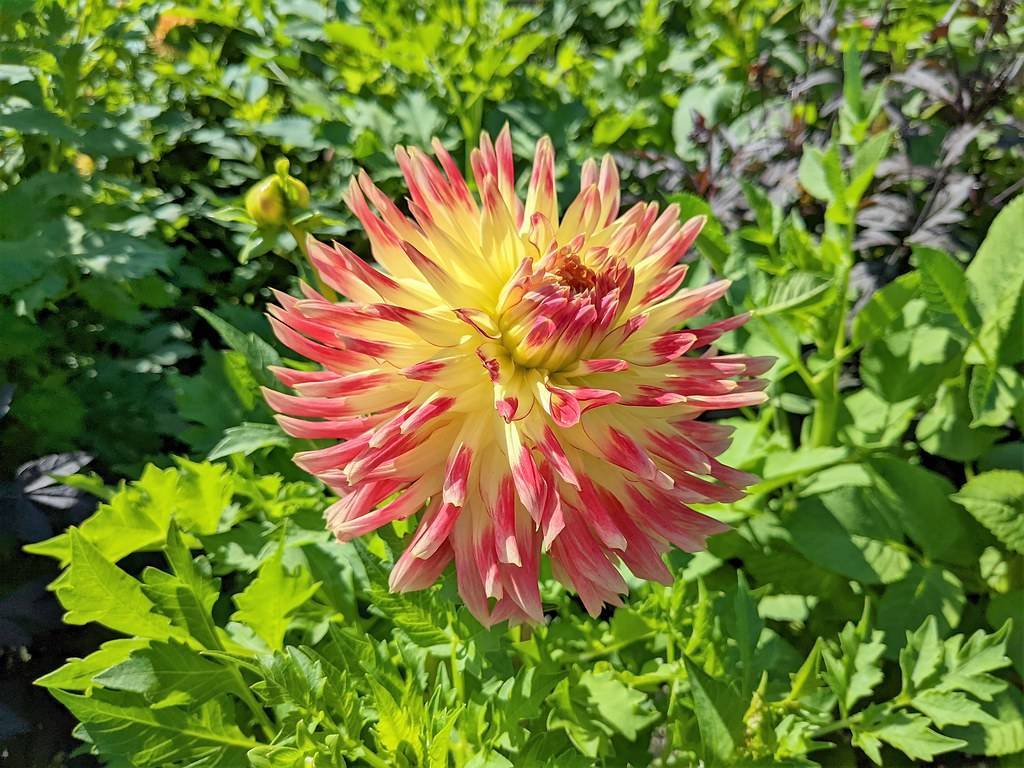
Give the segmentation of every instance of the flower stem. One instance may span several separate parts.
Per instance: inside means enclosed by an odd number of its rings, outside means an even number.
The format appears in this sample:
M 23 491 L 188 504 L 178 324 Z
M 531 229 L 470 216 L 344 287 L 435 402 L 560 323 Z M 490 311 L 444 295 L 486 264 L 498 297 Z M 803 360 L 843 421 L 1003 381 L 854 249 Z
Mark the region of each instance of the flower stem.
M 277 736 L 277 732 L 262 706 L 256 700 L 238 669 L 232 665 L 230 670 L 238 689 L 239 696 L 254 716 L 268 742 L 272 743 Z
M 314 282 L 318 290 L 324 297 L 330 301 L 337 301 L 338 297 L 336 293 L 322 281 L 318 271 L 310 258 L 306 242 L 307 232 L 299 227 L 292 224 L 288 224 L 288 231 L 292 236 L 309 267 Z

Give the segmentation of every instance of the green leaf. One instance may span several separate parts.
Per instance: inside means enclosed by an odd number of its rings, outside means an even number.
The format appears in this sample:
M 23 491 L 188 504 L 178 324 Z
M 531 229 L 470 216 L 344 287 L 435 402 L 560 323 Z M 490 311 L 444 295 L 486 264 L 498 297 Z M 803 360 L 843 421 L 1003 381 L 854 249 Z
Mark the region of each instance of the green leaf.
M 731 116 L 740 95 L 740 88 L 736 83 L 723 83 L 711 86 L 700 84 L 691 86 L 684 91 L 673 114 L 672 133 L 677 154 L 684 159 L 693 159 L 698 150 L 691 137 L 695 123 L 695 115 L 700 114 L 709 125 L 716 125 Z
M 1012 368 L 1005 366 L 994 369 L 979 364 L 972 369 L 968 394 L 968 398 L 973 418 L 969 426 L 973 428 L 980 426 L 1000 427 L 1012 417 L 1014 407 L 1024 398 L 1024 377 Z
M 964 746 L 966 742 L 945 736 L 931 729 L 929 719 L 920 715 L 890 711 L 870 719 L 854 727 L 854 743 L 862 746 L 865 739 L 882 741 L 896 748 L 913 760 L 931 762 L 935 756 Z M 881 765 L 881 761 L 876 759 L 877 764 Z
M 232 619 L 247 624 L 273 650 L 280 650 L 293 613 L 315 594 L 319 588 L 319 582 L 313 583 L 304 571 L 300 570 L 288 573 L 282 563 L 284 547 L 280 545 L 271 557 L 267 558 L 260 567 L 257 577 L 239 594 L 235 595 L 234 600 L 238 610 L 232 615 Z
M 815 694 L 821 687 L 818 678 L 821 661 L 823 642 L 820 636 L 816 641 L 810 653 L 795 674 L 790 675 L 791 681 L 790 690 L 784 701 L 788 703 L 797 703 Z
M 73 144 L 78 140 L 78 133 L 72 128 L 58 115 L 40 107 L 29 107 L 0 114 L 0 128 L 10 129 L 21 135 L 42 135 Z
M 260 449 L 274 446 L 286 448 L 289 444 L 289 439 L 277 424 L 265 424 L 244 422 L 239 426 L 228 428 L 220 442 L 212 448 L 207 458 L 211 461 L 237 453 L 247 456 Z
M 423 724 L 416 719 L 417 710 L 400 706 L 389 691 L 372 677 L 366 678 L 372 690 L 378 716 L 375 731 L 380 744 L 390 753 L 396 753 L 404 743 L 413 747 L 418 757 L 422 757 L 422 743 L 421 732 Z
M 950 725 L 967 725 L 974 722 L 985 722 L 991 719 L 978 702 L 971 699 L 961 692 L 943 692 L 935 690 L 927 690 L 913 697 L 912 705 L 920 712 L 928 717 L 940 728 L 944 728 Z
M 439 626 L 438 617 L 443 612 L 431 609 L 431 592 L 420 592 L 402 595 L 393 594 L 387 587 L 388 575 L 381 566 L 379 561 L 366 547 L 362 541 L 357 540 L 353 543 L 370 581 L 369 592 L 375 610 L 386 616 L 416 644 L 423 648 L 450 647 L 452 639 L 444 625 Z
M 706 222 L 697 239 L 696 245 L 701 254 L 711 263 L 716 273 L 724 275 L 726 271 L 726 265 L 729 255 L 730 249 L 721 224 L 714 214 L 706 200 L 690 193 L 682 192 L 668 196 L 668 201 L 679 206 L 680 214 L 680 221 L 684 222 L 696 216 L 706 216 Z
M 1017 589 L 1000 594 L 994 594 L 990 596 L 988 606 L 985 613 L 986 618 L 991 626 L 1000 627 L 1011 621 L 1011 629 L 1007 644 L 1007 651 L 1018 674 L 1024 674 L 1024 622 L 1021 618 L 1021 606 L 1024 606 L 1024 589 Z
M 861 75 L 861 53 L 852 46 L 843 52 L 842 58 L 843 70 L 842 90 L 844 105 L 855 118 L 863 117 L 863 83 Z
M 935 617 L 943 634 L 958 626 L 967 600 L 962 582 L 951 572 L 934 565 L 923 566 L 914 564 L 905 578 L 889 586 L 879 602 L 877 624 L 885 632 L 890 655 L 894 655 L 906 632 L 917 627 L 929 616 Z
M 196 641 L 207 649 L 222 650 L 219 628 L 213 622 L 211 611 L 219 595 L 219 582 L 211 579 L 209 563 L 203 558 L 194 562 L 176 526 L 172 523 L 169 529 L 164 552 L 173 574 L 148 567 L 143 571 L 143 591 L 159 608 L 160 612 L 169 617 L 174 625 L 182 628 Z
M 178 459 L 179 468 L 161 469 L 148 464 L 139 480 L 120 487 L 116 493 L 80 526 L 80 533 L 107 558 L 116 562 L 132 552 L 153 550 L 163 546 L 172 517 L 190 531 L 206 534 L 216 531 L 221 515 L 230 503 L 233 492 L 233 479 L 223 465 L 201 464 Z M 54 557 L 66 564 L 70 556 L 70 539 L 66 533 L 25 549 L 30 552 Z
M 912 251 L 921 275 L 921 292 L 932 311 L 940 314 L 945 313 L 953 315 L 967 331 L 973 335 L 979 326 L 978 313 L 969 296 L 968 287 L 964 271 L 951 256 L 939 250 L 916 245 Z
M 166 639 L 170 637 L 172 629 L 168 618 L 154 613 L 154 605 L 144 594 L 138 582 L 104 557 L 98 549 L 85 539 L 76 527 L 69 530 L 71 545 L 71 564 L 57 582 L 56 590 L 58 598 L 67 611 L 63 620 L 70 624 L 83 624 L 96 622 L 127 635 L 136 635 L 156 639 Z
M 811 308 L 823 303 L 834 281 L 813 273 L 795 271 L 772 281 L 768 295 L 763 306 L 757 308 L 754 313 L 759 316 L 766 316 Z
M 641 730 L 660 718 L 660 714 L 654 710 L 645 694 L 626 685 L 611 671 L 596 672 L 588 670 L 580 676 L 579 686 L 586 694 L 590 707 L 612 730 L 620 734 L 630 741 L 634 741 Z
M 852 209 L 856 208 L 874 177 L 875 171 L 878 165 L 888 153 L 892 138 L 892 132 L 887 130 L 874 135 L 858 146 L 853 155 L 849 186 L 846 192 L 846 203 Z
M 710 677 L 685 655 L 684 663 L 694 702 L 694 710 L 697 720 L 704 752 L 707 757 L 721 763 L 728 764 L 739 746 L 743 743 L 743 722 L 744 706 L 739 696 L 725 683 Z
M 139 480 L 128 485 L 122 485 L 108 503 L 100 505 L 96 512 L 82 523 L 79 529 L 81 535 L 91 543 L 106 557 L 114 562 L 135 551 L 153 549 L 162 544 L 171 518 L 177 473 L 175 469 L 160 469 L 148 464 Z M 47 542 L 25 548 L 29 552 L 57 557 L 65 566 L 70 558 L 70 537 L 65 533 Z
M 742 571 L 737 571 L 737 586 L 727 594 L 726 605 L 733 609 L 724 616 L 726 630 L 735 641 L 739 650 L 743 684 L 741 697 L 749 697 L 753 690 L 756 671 L 754 667 L 754 655 L 765 623 L 758 613 L 758 604 L 751 594 Z
M 845 442 L 855 445 L 892 445 L 902 438 L 917 411 L 917 397 L 894 403 L 888 402 L 869 389 L 863 388 L 844 398 L 842 402 L 843 410 L 841 414 L 840 432 Z
M 132 652 L 147 647 L 148 641 L 143 638 L 131 637 L 133 638 L 121 638 L 105 642 L 95 651 L 84 658 L 71 658 L 66 664 L 34 681 L 34 684 L 48 688 L 57 688 L 65 690 L 89 692 L 92 688 L 94 676 L 107 669 L 114 666 L 127 659 Z
M 784 479 L 788 481 L 796 480 L 845 461 L 850 457 L 850 452 L 846 447 L 801 448 L 797 451 L 775 451 L 769 454 L 765 462 L 763 473 L 765 480 L 777 480 Z
M 1024 473 L 1007 470 L 993 470 L 978 475 L 967 482 L 952 499 L 967 509 L 970 514 L 993 533 L 1006 547 L 1024 555 Z
M 984 705 L 984 710 L 989 716 L 988 720 L 965 727 L 952 727 L 948 729 L 949 735 L 964 739 L 967 743 L 962 751 L 972 755 L 1003 756 L 1024 754 L 1024 704 L 1020 691 L 1011 687 L 1000 693 L 991 703 Z
M 983 426 L 971 427 L 972 416 L 969 409 L 967 394 L 963 387 L 947 383 L 941 387 L 933 407 L 918 422 L 915 435 L 922 448 L 932 454 L 960 462 L 974 461 L 983 455 L 1006 433 L 1002 430 Z
M 156 709 L 172 706 L 202 704 L 233 689 L 236 684 L 228 669 L 221 664 L 205 658 L 187 646 L 176 642 L 153 642 L 146 648 L 135 651 L 128 659 L 97 675 L 93 680 L 107 689 L 126 691 L 141 694 Z
M 823 678 L 836 695 L 845 716 L 860 699 L 870 696 L 874 689 L 882 680 L 881 660 L 886 648 L 882 641 L 883 633 L 877 630 L 871 631 L 862 623 L 861 627 L 848 622 L 840 634 L 838 651 L 826 646 L 822 655 L 825 665 Z
M 1024 359 L 1024 240 L 1021 236 L 1021 228 L 1024 221 L 1024 193 L 1007 204 L 995 219 L 984 241 L 966 271 L 969 293 L 980 314 L 982 323 L 980 343 L 983 348 L 995 354 L 1001 364 L 1011 366 Z
M 907 632 L 907 642 L 900 652 L 899 659 L 903 681 L 903 694 L 910 695 L 932 682 L 942 666 L 944 659 L 944 646 L 939 636 L 938 625 L 934 616 L 929 616 L 914 633 Z
M 860 372 L 864 383 L 882 398 L 895 403 L 916 397 L 923 398 L 936 391 L 943 382 L 961 371 L 966 340 L 958 329 L 934 324 L 927 318 L 927 305 L 923 299 L 913 299 L 904 306 L 900 320 L 892 325 L 885 334 L 866 345 L 862 353 Z
M 546 727 L 549 731 L 563 730 L 577 750 L 588 758 L 595 758 L 604 750 L 611 735 L 610 727 L 594 715 L 593 711 L 582 690 L 566 676 L 557 684 L 547 700 L 550 705 L 545 723 Z
M 934 687 L 940 691 L 964 691 L 984 701 L 990 701 L 993 696 L 1006 688 L 1006 682 L 989 674 L 1012 664 L 1006 653 L 1006 647 L 1012 625 L 1008 622 L 996 632 L 991 634 L 978 630 L 964 644 L 962 635 L 955 635 L 945 641 L 945 671 Z
M 245 333 L 207 310 L 197 307 L 194 311 L 211 324 L 227 345 L 244 356 L 254 376 L 265 386 L 274 386 L 275 380 L 269 372 L 267 367 L 281 364 L 280 356 L 272 346 L 254 333 Z
M 829 508 L 819 498 L 801 499 L 795 510 L 784 522 L 794 548 L 810 561 L 828 570 L 868 584 L 887 583 L 898 580 L 910 566 L 909 561 L 903 552 L 881 541 L 859 534 L 851 534 Z
M 881 337 L 902 315 L 903 309 L 909 301 L 917 295 L 921 279 L 919 272 L 911 272 L 897 278 L 874 293 L 855 316 L 852 325 L 852 341 L 855 346 L 861 346 L 874 339 Z
M 980 557 L 986 537 L 982 529 L 949 498 L 955 487 L 942 475 L 920 466 L 887 456 L 877 456 L 869 461 L 869 483 L 864 492 L 867 499 L 885 510 L 885 514 L 930 558 L 963 565 L 970 565 Z
M 815 147 L 808 147 L 804 150 L 799 167 L 798 176 L 800 185 L 811 195 L 821 201 L 830 202 L 845 194 L 845 184 L 843 177 L 840 158 L 836 147 L 832 145 L 826 153 Z
M 103 755 L 127 757 L 131 765 L 141 768 L 163 768 L 175 762 L 217 758 L 221 765 L 246 765 L 245 752 L 260 745 L 245 736 L 233 723 L 226 722 L 218 709 L 208 708 L 193 714 L 172 708 L 155 710 L 140 697 L 130 694 L 96 690 L 88 697 L 57 691 L 52 694 L 84 725 L 90 740 Z
M 448 768 L 448 756 L 451 743 L 451 733 L 462 711 L 457 709 L 449 714 L 447 718 L 442 721 L 439 730 L 431 736 L 427 753 L 426 768 Z M 507 763 L 510 768 L 513 764 Z

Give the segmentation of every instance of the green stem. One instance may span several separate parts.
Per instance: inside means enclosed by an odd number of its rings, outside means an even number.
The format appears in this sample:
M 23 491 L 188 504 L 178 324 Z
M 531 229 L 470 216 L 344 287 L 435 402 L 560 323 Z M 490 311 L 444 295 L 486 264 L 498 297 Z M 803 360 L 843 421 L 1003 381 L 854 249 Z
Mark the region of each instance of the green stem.
M 450 656 L 449 656 L 451 676 L 456 695 L 458 705 L 464 708 L 466 701 L 465 681 L 458 662 L 459 639 L 456 630 L 455 612 L 449 609 L 449 627 L 451 634 Z M 466 763 L 467 759 L 466 750 L 467 744 L 465 740 L 464 733 L 460 730 L 458 734 L 459 738 L 451 744 L 451 748 L 456 768 L 462 768 Z
M 839 387 L 841 364 L 831 366 L 824 381 L 813 380 L 816 387 L 814 391 L 818 404 L 812 425 L 811 439 L 813 447 L 824 447 L 835 443 L 837 421 L 840 398 Z M 843 360 L 846 355 L 846 317 L 849 305 L 849 277 L 853 259 L 852 249 L 853 225 L 851 225 L 844 240 L 844 256 L 837 278 L 837 288 L 840 294 L 839 306 L 837 312 L 835 334 L 831 352 L 834 360 Z
M 360 759 L 374 768 L 393 768 L 390 764 L 386 762 L 375 753 L 371 751 L 364 746 Z
M 854 724 L 860 720 L 860 714 L 849 717 L 845 717 L 835 722 L 814 731 L 811 737 L 812 741 L 821 737 L 847 728 Z
M 268 742 L 272 743 L 277 736 L 277 732 L 262 706 L 257 702 L 238 669 L 232 666 L 230 670 L 237 686 L 239 696 L 253 714 Z
M 309 267 L 314 282 L 318 290 L 324 297 L 330 301 L 337 301 L 339 296 L 328 286 L 322 280 L 317 269 L 310 259 L 306 243 L 306 237 L 308 233 L 304 230 L 294 225 L 289 223 L 288 230 L 296 242 L 299 249 Z M 300 277 L 303 270 L 300 267 Z
M 655 636 L 656 632 L 649 632 L 642 635 L 602 647 L 601 649 L 582 654 L 577 657 L 577 662 L 588 662 L 616 652 L 634 643 L 650 639 Z

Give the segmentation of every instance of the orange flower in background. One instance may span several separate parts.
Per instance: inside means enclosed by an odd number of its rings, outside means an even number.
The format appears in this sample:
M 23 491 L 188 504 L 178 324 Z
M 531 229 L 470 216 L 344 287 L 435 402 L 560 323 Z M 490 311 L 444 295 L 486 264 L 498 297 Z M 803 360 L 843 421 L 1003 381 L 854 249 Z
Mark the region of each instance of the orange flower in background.
M 197 19 L 193 17 L 168 12 L 164 12 L 158 18 L 156 26 L 148 40 L 150 47 L 159 54 L 168 57 L 174 55 L 174 49 L 166 43 L 168 35 L 175 29 L 181 27 L 191 27 L 196 25 Z
M 681 329 L 726 293 L 727 280 L 678 291 L 687 268 L 679 263 L 705 223 L 701 216 L 680 224 L 678 207 L 639 203 L 620 215 L 618 171 L 610 157 L 583 165 L 580 193 L 564 212 L 558 211 L 552 143 L 545 137 L 538 142 L 525 202 L 516 195 L 511 140 L 506 126 L 495 143 L 485 134 L 471 160 L 479 201 L 440 142 L 433 143 L 439 165 L 415 148 L 395 150 L 411 196 L 408 217 L 362 173 L 350 185 L 345 201 L 364 226 L 379 270 L 344 247 L 308 240 L 309 254 L 323 281 L 350 301 L 335 304 L 305 285 L 302 299 L 280 293 L 270 321 L 283 344 L 323 366 L 318 372 L 274 369 L 279 379 L 298 394 L 264 393 L 285 431 L 296 437 L 335 440 L 329 447 L 296 454 L 295 461 L 341 497 L 326 512 L 327 523 L 342 541 L 419 513 L 416 529 L 391 574 L 391 589 L 400 592 L 428 587 L 454 559 L 459 591 L 473 614 L 485 624 L 543 620 L 538 580 L 541 557 L 546 554 L 556 577 L 576 592 L 593 615 L 628 591 L 618 566 L 625 564 L 637 577 L 671 583 L 661 555 L 672 546 L 694 552 L 727 526 L 692 509 L 690 504 L 737 501 L 754 478 L 715 460 L 728 446 L 731 427 L 697 420 L 706 411 L 755 405 L 764 401 L 763 382 L 751 378 L 770 368 L 771 359 L 716 354 L 708 345 L 746 320 L 741 315 L 698 328 Z

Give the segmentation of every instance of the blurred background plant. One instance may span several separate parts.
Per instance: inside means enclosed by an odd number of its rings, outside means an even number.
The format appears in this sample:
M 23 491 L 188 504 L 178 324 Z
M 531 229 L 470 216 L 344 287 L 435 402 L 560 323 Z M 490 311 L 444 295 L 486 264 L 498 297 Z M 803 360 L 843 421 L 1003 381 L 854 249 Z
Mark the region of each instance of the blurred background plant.
M 951 750 L 995 757 L 1024 751 L 1020 701 L 1024 634 L 995 635 L 1024 602 L 1023 446 L 1024 265 L 1023 11 L 1018 3 L 599 0 L 551 3 L 290 1 L 173 3 L 15 0 L 0 4 L 0 376 L 10 410 L 0 423 L 0 476 L 8 478 L 0 536 L 5 675 L 28 680 L 111 637 L 102 628 L 58 629 L 59 612 L 40 587 L 55 572 L 17 549 L 80 522 L 99 496 L 112 506 L 77 537 L 96 545 L 123 537 L 124 549 L 84 554 L 125 568 L 186 568 L 168 533 L 171 513 L 223 581 L 215 623 L 225 626 L 231 599 L 265 576 L 305 599 L 275 632 L 318 653 L 366 656 L 353 685 L 350 740 L 340 745 L 312 726 L 323 701 L 291 702 L 306 714 L 273 720 L 288 732 L 278 753 L 257 750 L 254 765 L 284 765 L 308 748 L 357 762 L 364 739 L 386 764 L 430 765 L 438 731 L 456 729 L 456 764 L 558 764 L 812 763 L 853 765 L 868 759 L 922 759 Z M 690 278 L 732 277 L 730 303 L 756 317 L 722 346 L 778 356 L 768 409 L 730 417 L 738 432 L 730 459 L 765 478 L 750 498 L 731 510 L 712 510 L 737 527 L 698 557 L 673 556 L 678 588 L 641 587 L 631 607 L 594 624 L 554 585 L 548 595 L 555 621 L 520 646 L 519 672 L 498 664 L 506 646 L 449 608 L 444 588 L 420 602 L 388 602 L 365 563 L 389 556 L 390 541 L 372 539 L 373 558 L 324 544 L 314 517 L 322 498 L 288 463 L 289 441 L 274 427 L 257 391 L 279 356 L 261 314 L 270 292 L 308 274 L 301 255 L 303 233 L 339 238 L 366 255 L 367 245 L 338 201 L 350 175 L 363 166 L 395 196 L 403 189 L 390 148 L 438 137 L 455 153 L 508 120 L 522 158 L 544 132 L 555 140 L 563 200 L 573 190 L 582 158 L 611 150 L 621 165 L 628 198 L 675 201 L 684 215 L 711 213 Z M 258 697 L 234 689 L 171 700 L 168 716 L 232 723 L 250 740 L 268 738 L 257 712 L 282 706 L 300 671 L 314 686 L 316 656 L 242 638 L 218 651 L 260 656 L 259 668 L 221 659 Z M 982 630 L 1014 660 L 1003 681 L 937 691 L 934 659 L 915 676 L 905 634 L 920 630 L 917 645 Z M 16 764 L 44 765 L 72 744 L 49 697 L 37 690 L 7 701 L 0 725 Z M 99 720 L 118 720 L 108 707 L 137 708 L 156 692 L 118 688 L 113 671 L 142 646 L 128 643 L 51 688 L 96 694 L 106 711 L 61 694 L 102 752 Z M 247 501 L 214 494 L 226 506 L 193 530 L 181 518 L 195 489 L 188 479 L 155 487 L 163 473 L 245 476 Z M 122 754 L 136 766 L 238 757 L 202 743 L 197 754 Z M 34 549 L 50 556 L 77 568 L 67 536 Z M 420 721 L 383 726 L 389 696 Z M 525 707 L 488 730 L 494 699 Z M 82 617 L 126 634 L 165 639 L 96 614 Z M 49 476 L 80 472 L 88 455 L 94 474 L 47 486 Z M 375 637 L 357 653 L 336 632 Z M 240 602 L 237 624 L 267 632 Z M 376 654 L 390 693 L 369 683 Z M 153 517 L 137 540 L 117 527 Z M 544 738 L 510 735 L 520 720 Z M 952 644 L 941 664 L 965 663 Z M 834 751 L 805 757 L 822 738 Z M 217 463 L 174 465 L 172 455 Z M 115 494 L 118 479 L 143 477 Z

